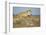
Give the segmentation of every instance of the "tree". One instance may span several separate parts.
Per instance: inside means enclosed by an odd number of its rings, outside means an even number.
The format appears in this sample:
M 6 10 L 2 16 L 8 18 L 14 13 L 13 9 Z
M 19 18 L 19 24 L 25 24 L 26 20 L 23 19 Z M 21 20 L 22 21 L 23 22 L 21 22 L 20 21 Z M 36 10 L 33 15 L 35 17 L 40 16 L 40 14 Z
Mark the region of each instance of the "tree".
M 32 13 L 31 8 L 28 8 L 27 11 L 28 15 L 31 15 Z

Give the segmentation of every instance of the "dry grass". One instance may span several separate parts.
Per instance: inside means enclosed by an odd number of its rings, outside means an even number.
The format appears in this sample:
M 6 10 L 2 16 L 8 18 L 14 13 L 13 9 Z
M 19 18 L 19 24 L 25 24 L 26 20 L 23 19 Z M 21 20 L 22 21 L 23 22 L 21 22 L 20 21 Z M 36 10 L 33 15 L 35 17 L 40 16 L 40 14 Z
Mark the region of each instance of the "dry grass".
M 25 27 L 39 27 L 40 25 L 40 16 L 13 16 L 13 28 Z

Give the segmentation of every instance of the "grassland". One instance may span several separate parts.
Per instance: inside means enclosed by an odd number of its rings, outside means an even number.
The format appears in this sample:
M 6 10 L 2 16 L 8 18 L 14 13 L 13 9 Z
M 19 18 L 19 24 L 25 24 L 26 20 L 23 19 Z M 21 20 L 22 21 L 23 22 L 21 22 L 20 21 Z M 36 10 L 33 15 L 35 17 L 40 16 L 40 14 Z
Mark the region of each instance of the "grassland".
M 18 16 L 13 16 L 13 28 L 17 28 L 28 27 L 39 27 L 40 25 L 40 16 L 20 16 L 16 15 Z

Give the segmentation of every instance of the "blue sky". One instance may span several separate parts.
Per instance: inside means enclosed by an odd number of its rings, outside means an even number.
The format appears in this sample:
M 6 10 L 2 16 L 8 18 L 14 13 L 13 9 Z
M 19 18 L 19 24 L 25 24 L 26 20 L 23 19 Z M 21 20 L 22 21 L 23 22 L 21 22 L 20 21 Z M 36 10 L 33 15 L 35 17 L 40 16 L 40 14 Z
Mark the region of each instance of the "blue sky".
M 31 8 L 32 14 L 33 15 L 40 15 L 40 8 L 36 8 L 26 7 L 13 7 L 13 15 L 15 15 L 28 9 L 29 8 Z

